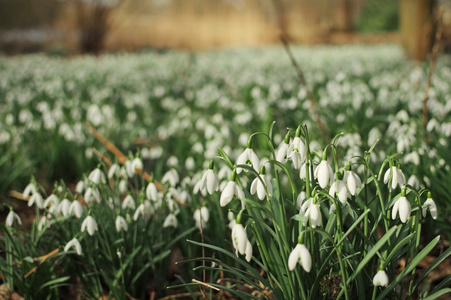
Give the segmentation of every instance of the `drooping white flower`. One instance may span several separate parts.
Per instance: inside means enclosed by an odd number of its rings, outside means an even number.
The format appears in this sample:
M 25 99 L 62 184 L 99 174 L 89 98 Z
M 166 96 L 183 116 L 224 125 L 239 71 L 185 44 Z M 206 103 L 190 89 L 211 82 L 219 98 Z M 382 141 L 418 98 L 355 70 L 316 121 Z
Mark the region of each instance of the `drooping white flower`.
M 22 223 L 21 219 L 17 213 L 15 213 L 11 208 L 10 211 L 7 216 L 5 221 L 5 225 L 8 227 L 11 227 L 13 225 L 14 221 L 15 219 L 19 225 L 22 225 Z
M 42 209 L 44 206 L 44 201 L 40 193 L 35 193 L 31 195 L 28 201 L 27 205 L 30 207 L 34 204 L 40 209 Z
M 406 197 L 401 194 L 402 195 L 395 203 L 392 210 L 392 219 L 394 220 L 396 217 L 399 210 L 399 217 L 402 223 L 406 223 L 410 216 L 411 212 L 411 206 L 409 202 Z
M 246 231 L 245 230 L 242 224 L 237 224 L 233 227 L 232 232 L 232 234 L 231 234 L 233 246 L 236 251 L 236 255 L 238 256 L 238 253 L 242 255 L 246 254 L 246 248 L 248 240 Z
M 318 166 L 316 168 L 314 172 L 314 176 L 318 179 L 318 182 L 321 188 L 325 188 L 329 184 L 330 184 L 333 177 L 333 172 L 332 167 L 328 164 L 327 160 L 322 160 Z
M 309 219 L 310 220 L 310 224 L 312 228 L 315 228 L 322 225 L 322 217 L 320 209 L 320 205 L 318 204 L 311 203 L 308 207 L 305 213 L 305 217 L 303 223 L 305 227 L 307 223 Z
M 119 175 L 119 172 L 120 168 L 118 164 L 114 163 L 115 164 L 112 164 L 108 171 L 107 177 L 110 179 L 112 179 L 114 177 Z
M 211 194 L 212 194 L 219 189 L 219 181 L 218 177 L 214 171 L 213 169 L 208 169 L 203 175 L 200 181 L 200 190 L 202 190 L 206 189 L 210 195 Z
M 179 181 L 179 176 L 176 170 L 175 169 L 171 169 L 165 173 L 162 178 L 161 182 L 164 183 L 169 183 L 169 185 L 173 187 L 176 186 Z
M 407 182 L 407 184 L 413 187 L 413 188 L 418 190 L 420 187 L 420 182 L 418 178 L 415 174 L 412 174 L 409 178 Z
M 300 209 L 303 203 L 306 198 L 306 193 L 305 191 L 301 191 L 298 196 L 296 201 L 298 209 L 299 207 Z
M 175 215 L 172 213 L 170 213 L 165 219 L 163 225 L 164 228 L 172 226 L 172 227 L 176 228 L 178 224 L 178 222 Z
M 331 186 L 329 190 L 329 194 L 331 197 L 335 197 L 335 193 L 342 204 L 346 204 L 347 202 L 347 191 L 348 193 L 347 187 L 343 180 L 336 180 Z
M 297 245 L 292 251 L 289 256 L 288 261 L 288 266 L 290 271 L 293 271 L 295 268 L 297 263 L 299 263 L 303 268 L 306 272 L 310 272 L 312 264 L 312 259 L 310 254 L 308 250 L 305 246 L 304 244 L 300 244 L 298 243 Z
M 48 196 L 44 202 L 43 207 L 50 207 L 49 210 L 50 213 L 56 213 L 58 209 L 59 205 L 59 199 L 55 194 L 51 194 L 49 197 Z
M 353 196 L 355 196 L 355 194 L 358 188 L 360 188 L 362 183 L 358 175 L 351 170 L 347 170 L 344 172 L 344 176 L 343 179 L 347 186 L 349 193 Z
M 227 184 L 224 188 L 221 194 L 220 199 L 220 203 L 221 207 L 223 207 L 230 203 L 234 197 L 240 198 L 244 198 L 245 196 L 243 191 L 236 182 L 231 180 Z
M 127 231 L 128 231 L 128 225 L 126 221 L 122 216 L 118 215 L 116 218 L 115 223 L 115 225 L 117 232 L 121 232 L 122 230 Z
M 209 213 L 208 209 L 204 206 L 199 209 L 196 209 L 193 215 L 193 217 L 195 221 L 195 226 L 200 229 L 202 225 L 202 228 L 206 228 L 206 225 L 209 219 Z
M 76 185 L 75 190 L 78 194 L 82 194 L 85 188 L 85 184 L 84 180 L 79 180 L 81 181 L 78 181 Z
M 88 215 L 82 223 L 81 227 L 81 231 L 84 232 L 86 229 L 88 233 L 88 234 L 92 236 L 98 229 L 97 223 L 93 217 L 89 215 Z
M 427 210 L 429 210 L 431 215 L 434 220 L 437 219 L 437 207 L 434 201 L 431 196 L 431 194 L 432 193 L 428 192 L 428 197 L 424 203 L 423 205 L 422 212 L 423 217 L 426 217 Z
M 258 157 L 255 153 L 252 148 L 248 147 L 243 151 L 245 152 L 241 153 L 237 159 L 236 164 L 239 165 L 248 165 L 252 167 L 257 172 L 259 171 L 260 167 L 260 162 Z M 237 167 L 236 170 L 237 174 L 241 173 L 242 170 L 248 171 L 247 170 L 239 167 Z
M 69 216 L 70 214 L 71 201 L 66 198 L 64 198 L 60 203 L 58 206 L 57 212 L 61 214 L 65 217 Z
M 291 159 L 293 163 L 293 165 L 295 169 L 299 169 L 304 161 L 305 161 L 306 152 L 306 148 L 304 143 L 300 137 L 301 136 L 296 136 L 293 140 L 288 150 L 288 154 L 287 157 Z
M 252 245 L 248 239 L 247 241 L 245 251 L 245 258 L 247 262 L 251 262 L 250 261 L 252 257 L 252 254 L 253 250 Z
M 399 183 L 400 188 L 401 187 L 406 184 L 406 180 L 404 175 L 401 169 L 396 166 L 393 166 L 387 170 L 384 175 L 384 184 L 388 184 L 390 180 L 390 175 L 391 177 L 391 188 L 394 190 Z
M 289 158 L 292 162 L 294 169 L 300 169 L 302 165 L 303 161 L 302 155 L 296 150 L 289 152 L 287 158 Z
M 131 209 L 135 209 L 135 207 L 136 207 L 134 198 L 129 194 L 124 199 L 121 206 L 124 210 L 128 208 Z
M 101 201 L 100 194 L 98 190 L 96 188 L 88 187 L 85 192 L 84 196 L 84 200 L 87 205 L 90 205 L 92 202 L 97 201 L 99 204 Z
M 37 193 L 37 189 L 35 184 L 32 182 L 27 185 L 22 193 L 24 197 L 28 197 L 32 195 Z
M 82 250 L 81 245 L 78 240 L 79 239 L 74 238 L 71 240 L 65 245 L 64 250 L 65 252 L 70 251 L 68 250 L 72 247 L 75 247 L 76 252 L 78 255 L 82 255 Z
M 256 192 L 258 194 L 257 195 L 260 200 L 264 200 L 266 198 L 265 185 L 269 196 L 272 196 L 272 187 L 270 179 L 264 174 L 260 174 L 259 177 L 256 177 L 251 184 L 250 192 L 253 196 Z M 263 185 L 262 181 L 263 179 L 264 183 Z
M 382 286 L 386 287 L 388 284 L 389 279 L 388 276 L 384 270 L 379 270 L 375 275 L 373 278 L 373 285 L 376 286 Z
M 97 185 L 97 184 L 102 183 L 106 183 L 105 175 L 104 175 L 103 171 L 98 168 L 96 168 L 89 174 L 88 179 L 92 182 Z
M 300 169 L 300 173 L 299 175 L 301 180 L 306 180 L 307 176 L 307 174 L 309 175 L 309 180 L 312 180 L 313 178 L 313 174 L 312 170 L 308 161 L 307 161 L 303 163 Z M 307 168 L 310 171 L 307 173 Z
M 42 231 L 46 226 L 48 224 L 48 220 L 49 220 L 51 216 L 48 214 L 49 215 L 45 215 L 41 216 L 40 220 L 38 224 L 38 231 Z
M 76 200 L 73 200 L 71 204 L 69 210 L 70 214 L 75 215 L 78 219 L 81 218 L 83 210 L 83 208 L 80 202 Z
M 313 202 L 313 198 L 311 197 L 309 198 L 302 203 L 300 207 L 300 212 L 301 214 L 305 214 L 307 210 L 312 203 Z
M 128 189 L 128 183 L 126 179 L 121 179 L 119 183 L 119 190 L 121 194 L 123 194 L 127 193 Z
M 278 148 L 276 152 L 276 160 L 283 164 L 287 162 L 288 155 L 288 151 L 290 146 L 289 141 L 289 136 L 287 133 L 288 138 L 288 142 L 286 137 L 285 139 L 284 139 Z

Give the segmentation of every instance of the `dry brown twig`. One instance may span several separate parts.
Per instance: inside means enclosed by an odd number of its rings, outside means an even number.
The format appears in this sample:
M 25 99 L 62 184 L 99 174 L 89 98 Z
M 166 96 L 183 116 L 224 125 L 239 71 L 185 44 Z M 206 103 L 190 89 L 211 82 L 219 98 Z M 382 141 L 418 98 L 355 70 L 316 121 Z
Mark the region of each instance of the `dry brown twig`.
M 86 129 L 98 140 L 110 151 L 118 158 L 118 163 L 122 164 L 129 160 L 116 146 L 101 134 L 94 128 L 88 123 L 85 124 Z M 148 173 L 140 169 L 137 169 L 136 172 L 141 176 L 148 182 L 150 182 L 152 178 Z M 154 179 L 154 183 L 157 189 L 162 192 L 167 192 L 164 188 L 161 183 Z M 182 206 L 186 206 L 187 205 L 175 196 L 171 196 L 178 204 Z M 106 157 L 98 151 L 93 152 L 98 155 L 103 159 Z
M 325 140 L 329 139 L 326 127 L 322 122 L 319 116 L 316 103 L 311 92 L 306 83 L 305 78 L 302 71 L 300 67 L 297 63 L 292 52 L 291 51 L 288 40 L 282 31 L 279 36 L 282 43 L 296 72 L 299 82 L 306 92 L 307 98 L 310 104 L 312 110 L 313 116 L 322 135 Z
M 423 127 L 426 127 L 428 120 L 428 109 L 427 105 L 429 98 L 429 92 L 432 80 L 432 76 L 434 69 L 438 51 L 440 41 L 442 36 L 443 26 L 443 16 L 444 10 L 441 6 L 438 13 L 438 22 L 436 34 L 434 43 L 431 54 L 431 59 L 428 77 L 427 83 L 423 100 L 423 114 L 422 119 L 423 123 Z

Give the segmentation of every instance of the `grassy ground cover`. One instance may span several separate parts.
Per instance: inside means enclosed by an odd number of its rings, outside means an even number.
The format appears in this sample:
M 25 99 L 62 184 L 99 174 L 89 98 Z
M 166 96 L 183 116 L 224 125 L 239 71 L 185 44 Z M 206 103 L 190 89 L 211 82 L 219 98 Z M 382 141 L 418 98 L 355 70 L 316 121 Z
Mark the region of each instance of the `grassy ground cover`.
M 418 263 L 428 255 L 438 256 L 437 265 L 447 260 L 450 235 L 450 155 L 451 117 L 449 57 L 443 56 L 438 59 L 429 95 L 427 121 L 423 124 L 423 101 L 429 66 L 412 64 L 396 45 L 297 48 L 293 51 L 316 101 L 317 113 L 327 132 L 320 131 L 306 90 L 299 85 L 291 64 L 282 48 L 232 49 L 199 53 L 178 52 L 104 55 L 100 57 L 51 58 L 40 55 L 12 58 L 0 57 L 0 151 L 0 184 L 5 218 L 18 200 L 11 201 L 9 191 L 16 190 L 35 204 L 35 219 L 29 232 L 17 231 L 16 225 L 2 227 L 2 276 L 7 283 L 27 298 L 49 295 L 56 297 L 73 293 L 95 298 L 105 294 L 117 298 L 167 295 L 166 285 L 178 285 L 170 293 L 188 293 L 192 298 L 214 290 L 191 280 L 208 281 L 222 292 L 245 298 L 251 291 L 268 298 L 354 297 L 368 293 L 380 298 L 388 295 L 402 297 L 439 295 L 449 281 L 423 283 L 421 276 L 432 271 L 416 272 Z M 316 259 L 312 273 L 297 270 L 292 274 L 288 257 L 297 243 L 307 246 Z M 345 202 L 332 188 L 349 167 L 357 174 L 362 184 L 352 193 L 345 192 Z M 369 286 L 379 267 L 386 271 L 390 280 L 387 289 Z M 233 245 L 243 255 L 250 248 L 234 244 L 237 237 L 254 245 L 253 259 L 235 259 Z M 426 198 L 432 198 L 439 212 L 436 221 L 422 216 Z M 308 218 L 305 203 L 311 197 L 324 221 L 320 224 Z M 332 167 L 332 175 L 326 181 L 313 172 L 325 158 Z M 254 149 L 264 170 L 254 166 L 254 157 L 239 160 L 245 148 Z M 249 236 L 236 235 L 229 239 L 230 231 L 242 221 Z M 95 129 L 125 154 L 101 141 L 91 128 Z M 404 196 L 409 200 L 409 218 L 398 202 Z M 280 157 L 278 147 L 285 143 L 292 151 Z M 173 269 L 174 260 L 187 260 L 184 269 Z M 237 183 L 243 194 L 231 191 L 230 182 Z M 269 238 L 276 241 L 274 248 L 262 246 Z M 301 139 L 305 149 L 293 145 L 296 138 Z M 251 280 L 243 276 L 243 269 L 252 272 Z M 395 178 L 401 169 L 404 180 Z M 256 176 L 262 184 L 258 194 Z M 401 260 L 406 264 L 402 270 L 397 265 Z M 204 175 L 208 168 L 216 175 Z M 299 176 L 302 169 L 311 176 Z

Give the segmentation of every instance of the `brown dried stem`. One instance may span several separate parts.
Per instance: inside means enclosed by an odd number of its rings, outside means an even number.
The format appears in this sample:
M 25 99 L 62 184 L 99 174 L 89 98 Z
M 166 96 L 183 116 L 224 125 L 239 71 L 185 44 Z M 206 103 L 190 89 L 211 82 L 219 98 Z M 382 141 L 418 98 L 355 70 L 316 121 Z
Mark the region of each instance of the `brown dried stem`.
M 423 103 L 423 114 L 422 119 L 423 123 L 423 127 L 426 127 L 428 120 L 428 109 L 427 105 L 429 97 L 429 92 L 432 80 L 432 76 L 434 69 L 438 51 L 440 41 L 442 36 L 443 26 L 443 15 L 444 9 L 441 7 L 438 14 L 438 23 L 435 38 L 434 44 L 432 49 L 430 66 L 429 71 L 427 83 L 424 96 Z
M 327 131 L 325 126 L 322 122 L 319 116 L 315 100 L 311 92 L 306 83 L 305 78 L 302 71 L 300 67 L 297 63 L 291 51 L 288 40 L 282 31 L 280 34 L 280 39 L 283 44 L 286 51 L 295 70 L 296 71 L 299 82 L 306 92 L 307 99 L 309 100 L 313 115 L 313 116 L 322 135 L 325 140 L 329 139 Z

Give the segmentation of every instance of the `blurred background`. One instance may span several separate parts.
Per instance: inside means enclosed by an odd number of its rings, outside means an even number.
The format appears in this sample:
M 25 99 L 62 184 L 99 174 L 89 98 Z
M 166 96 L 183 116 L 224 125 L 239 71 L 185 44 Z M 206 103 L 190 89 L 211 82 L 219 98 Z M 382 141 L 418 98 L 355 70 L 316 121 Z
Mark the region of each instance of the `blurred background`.
M 293 43 L 306 45 L 330 43 L 335 44 L 348 43 L 401 42 L 410 57 L 420 60 L 425 58 L 431 46 L 439 8 L 442 8 L 444 31 L 442 39 L 442 51 L 451 48 L 451 1 L 413 0 L 208 0 L 0 0 L 0 52 L 13 55 L 40 51 L 64 55 L 121 51 L 137 51 L 151 49 L 179 48 L 193 50 L 240 46 L 257 46 L 279 43 L 279 33 L 284 32 Z

